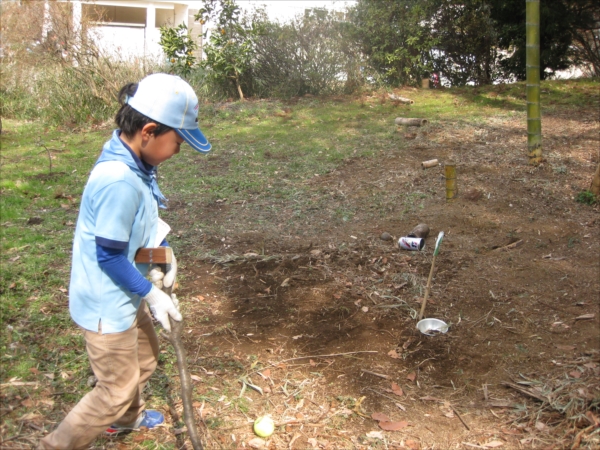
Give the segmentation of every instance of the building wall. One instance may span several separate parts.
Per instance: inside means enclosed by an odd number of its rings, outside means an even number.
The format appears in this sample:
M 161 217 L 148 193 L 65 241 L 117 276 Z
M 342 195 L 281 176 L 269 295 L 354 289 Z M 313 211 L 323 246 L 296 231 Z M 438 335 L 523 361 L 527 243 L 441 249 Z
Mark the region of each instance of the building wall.
M 194 15 L 197 9 L 192 9 L 185 3 L 153 1 L 106 1 L 98 0 L 95 2 L 82 4 L 82 15 L 95 24 L 90 29 L 91 38 L 95 40 L 99 47 L 105 50 L 115 57 L 121 59 L 150 58 L 160 61 L 164 58 L 160 44 L 160 26 L 175 26 L 184 22 L 193 35 L 201 39 L 201 25 L 194 22 Z

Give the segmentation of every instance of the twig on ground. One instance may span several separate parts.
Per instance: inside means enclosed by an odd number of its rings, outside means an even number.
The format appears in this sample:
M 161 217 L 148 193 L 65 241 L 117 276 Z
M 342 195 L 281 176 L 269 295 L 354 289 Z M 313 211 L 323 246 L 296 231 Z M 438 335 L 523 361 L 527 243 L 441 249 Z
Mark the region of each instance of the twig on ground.
M 277 365 L 292 361 L 309 358 L 320 358 L 342 356 L 355 354 L 368 353 L 378 353 L 378 351 L 358 351 L 354 352 L 350 352 L 333 354 L 319 355 L 311 355 L 299 357 L 291 358 L 276 362 L 270 364 L 255 371 L 248 373 L 248 376 L 258 372 L 263 370 L 269 367 L 276 367 Z
M 596 426 L 592 425 L 580 431 L 576 436 L 572 445 L 571 450 L 575 450 L 579 447 L 584 434 L 589 431 L 595 427 Z
M 543 395 L 532 392 L 526 389 L 522 388 L 514 383 L 505 382 L 501 384 L 510 387 L 522 393 L 538 400 L 544 403 L 549 403 L 549 401 L 547 397 Z
M 523 244 L 523 240 L 519 240 L 517 241 L 499 248 L 494 249 L 494 251 L 504 251 L 516 248 L 522 245 Z
M 361 372 L 365 373 L 378 377 L 385 379 L 390 379 L 390 376 L 373 372 L 370 371 L 365 369 L 361 369 Z
M 469 427 L 458 412 L 450 403 L 450 407 L 462 423 L 465 427 L 466 429 L 470 431 L 470 429 Z

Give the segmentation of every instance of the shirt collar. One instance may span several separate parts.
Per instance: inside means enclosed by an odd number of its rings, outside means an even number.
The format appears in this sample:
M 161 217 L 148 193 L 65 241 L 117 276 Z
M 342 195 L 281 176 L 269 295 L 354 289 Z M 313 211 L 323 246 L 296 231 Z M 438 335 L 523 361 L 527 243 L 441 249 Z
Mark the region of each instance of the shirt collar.
M 119 139 L 122 144 L 130 153 L 133 159 L 140 170 L 147 175 L 151 176 L 155 171 L 155 166 L 148 164 L 140 159 L 137 155 L 130 147 L 130 146 L 121 139 L 121 131 L 119 131 L 118 134 Z

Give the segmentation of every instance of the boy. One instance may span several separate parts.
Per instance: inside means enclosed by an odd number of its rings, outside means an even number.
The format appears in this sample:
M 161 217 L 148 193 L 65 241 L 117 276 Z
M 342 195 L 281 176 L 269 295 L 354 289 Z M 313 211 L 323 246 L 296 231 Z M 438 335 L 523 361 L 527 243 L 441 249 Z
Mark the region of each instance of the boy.
M 178 153 L 184 140 L 198 152 L 208 153 L 211 147 L 197 125 L 198 100 L 192 88 L 179 77 L 165 74 L 152 74 L 137 84 L 127 84 L 119 93 L 120 108 L 115 119 L 118 128 L 104 147 L 101 155 L 91 173 L 83 194 L 74 240 L 69 302 L 71 317 L 82 329 L 91 366 L 98 381 L 96 385 L 73 409 L 53 432 L 40 441 L 38 449 L 85 449 L 101 432 L 116 433 L 141 427 L 153 428 L 165 419 L 159 411 L 145 410 L 141 392 L 157 365 L 158 341 L 146 303 L 154 316 L 166 330 L 170 330 L 169 317 L 181 321 L 175 296 L 170 297 L 144 278 L 149 266 L 133 263 L 138 248 L 154 246 L 157 232 L 158 210 L 165 200 L 156 183 L 156 166 Z M 174 285 L 177 267 L 175 260 L 162 280 L 165 287 Z

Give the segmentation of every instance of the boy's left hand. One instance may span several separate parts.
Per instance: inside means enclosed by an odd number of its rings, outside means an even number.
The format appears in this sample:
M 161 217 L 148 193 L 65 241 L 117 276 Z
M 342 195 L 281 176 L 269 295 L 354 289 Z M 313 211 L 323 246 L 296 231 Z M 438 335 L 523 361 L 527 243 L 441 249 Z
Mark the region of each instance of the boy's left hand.
M 148 275 L 150 276 L 151 281 L 158 289 L 167 288 L 174 286 L 174 284 L 177 272 L 177 262 L 175 257 L 173 254 L 173 259 L 170 265 L 170 269 L 164 274 L 160 266 L 153 266 Z
M 155 286 L 159 289 L 163 289 L 163 281 L 164 275 L 160 267 L 161 266 L 153 266 L 149 273 L 150 280 L 154 286 Z

